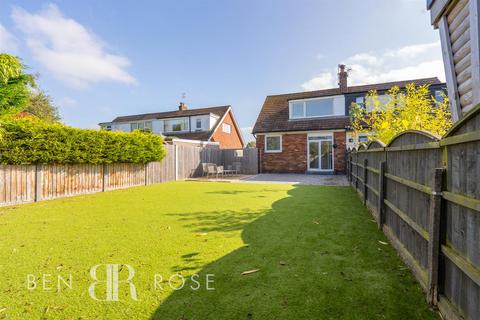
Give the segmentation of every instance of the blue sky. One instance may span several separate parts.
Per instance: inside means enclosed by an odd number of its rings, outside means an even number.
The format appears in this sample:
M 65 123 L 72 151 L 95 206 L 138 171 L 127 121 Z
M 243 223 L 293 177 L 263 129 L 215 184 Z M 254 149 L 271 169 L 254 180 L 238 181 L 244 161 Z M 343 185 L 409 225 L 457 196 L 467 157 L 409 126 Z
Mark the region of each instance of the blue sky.
M 227 104 L 232 105 L 239 124 L 246 131 L 253 126 L 266 95 L 317 89 L 336 86 L 335 71 L 338 63 L 343 62 L 352 68 L 348 83 L 358 84 L 436 76 L 444 80 L 438 32 L 431 27 L 424 0 L 318 0 L 138 1 L 9 1 L 1 0 L 0 5 L 0 51 L 19 55 L 32 73 L 38 73 L 41 87 L 51 95 L 59 109 L 64 122 L 70 125 L 87 128 L 121 115 L 172 110 L 176 108 L 184 91 L 187 103 L 191 108 Z

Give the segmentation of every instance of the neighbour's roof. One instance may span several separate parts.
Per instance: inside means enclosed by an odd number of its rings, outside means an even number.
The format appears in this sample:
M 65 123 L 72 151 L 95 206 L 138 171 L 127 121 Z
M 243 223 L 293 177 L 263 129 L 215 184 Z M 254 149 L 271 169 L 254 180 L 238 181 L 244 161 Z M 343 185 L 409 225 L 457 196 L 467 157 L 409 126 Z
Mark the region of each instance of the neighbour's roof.
M 300 92 L 267 96 L 253 129 L 252 133 L 260 133 L 290 131 L 324 130 L 339 129 L 343 129 L 350 125 L 350 121 L 348 116 L 337 116 L 307 119 L 301 119 L 289 120 L 289 100 L 323 97 L 344 94 L 365 93 L 372 90 L 382 91 L 387 90 L 394 86 L 402 88 L 413 82 L 417 85 L 426 85 L 443 84 L 437 77 L 431 78 L 427 78 L 403 81 L 399 81 L 376 84 L 353 86 L 348 87 L 346 91 L 341 91 L 340 88 L 335 88 L 312 91 Z
M 209 114 L 213 114 L 221 117 L 227 112 L 230 106 L 218 106 L 202 108 L 182 110 L 163 112 L 151 113 L 132 115 L 124 116 L 120 116 L 114 119 L 112 122 L 128 122 L 135 121 L 150 120 L 168 118 L 175 118 L 180 117 L 202 115 Z
M 210 131 L 193 132 L 179 133 L 164 133 L 162 134 L 168 137 L 175 137 L 181 139 L 193 140 L 197 140 L 208 141 L 212 133 L 211 129 Z

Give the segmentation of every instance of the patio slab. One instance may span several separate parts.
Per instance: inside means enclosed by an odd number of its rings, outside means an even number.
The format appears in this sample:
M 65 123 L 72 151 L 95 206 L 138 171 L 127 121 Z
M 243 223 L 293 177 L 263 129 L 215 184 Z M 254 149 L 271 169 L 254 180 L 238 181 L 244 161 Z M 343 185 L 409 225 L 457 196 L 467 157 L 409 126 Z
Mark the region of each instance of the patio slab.
M 190 179 L 193 180 L 202 180 L 228 182 L 258 183 L 304 185 L 319 185 L 342 186 L 348 186 L 348 182 L 345 175 L 326 175 L 304 174 L 282 174 L 267 174 L 247 175 L 235 176 L 231 177 L 227 176 L 218 178 L 219 179 L 212 178 L 206 179 L 208 178 Z

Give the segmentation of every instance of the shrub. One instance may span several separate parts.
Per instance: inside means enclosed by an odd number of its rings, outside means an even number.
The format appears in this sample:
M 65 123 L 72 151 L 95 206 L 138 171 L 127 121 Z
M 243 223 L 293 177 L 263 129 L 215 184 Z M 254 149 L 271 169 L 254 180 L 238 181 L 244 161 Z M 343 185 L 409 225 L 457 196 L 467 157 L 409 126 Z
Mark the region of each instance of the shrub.
M 127 133 L 79 129 L 56 123 L 46 123 L 36 119 L 28 118 L 18 119 L 3 119 L 1 125 L 3 134 L 0 143 L 0 164 L 25 164 L 48 163 L 66 164 L 81 163 L 97 164 L 112 163 L 144 163 L 161 160 L 165 156 L 166 151 L 163 145 L 163 138 L 154 134 L 139 132 Z
M 441 136 L 451 127 L 452 123 L 450 115 L 448 98 L 444 97 L 443 101 L 437 101 L 430 93 L 428 85 L 420 86 L 415 86 L 413 83 L 406 86 L 405 92 L 403 92 L 397 87 L 393 87 L 387 92 L 388 102 L 380 100 L 376 91 L 371 91 L 367 94 L 365 106 L 360 106 L 353 102 L 351 110 L 352 128 L 356 134 L 363 132 L 370 132 L 369 139 L 375 138 L 387 143 L 396 135 L 407 130 L 420 130 L 429 132 Z

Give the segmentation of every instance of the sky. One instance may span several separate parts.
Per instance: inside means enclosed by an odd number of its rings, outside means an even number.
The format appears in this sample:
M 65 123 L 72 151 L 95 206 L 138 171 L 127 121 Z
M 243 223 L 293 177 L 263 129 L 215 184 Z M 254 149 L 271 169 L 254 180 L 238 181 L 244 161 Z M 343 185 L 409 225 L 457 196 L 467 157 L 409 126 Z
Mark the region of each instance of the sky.
M 346 63 L 350 69 L 349 84 L 364 84 L 436 76 L 445 81 L 438 31 L 432 28 L 424 0 L 220 0 L 134 1 L 85 0 L 57 1 L 16 1 L 0 0 L 0 50 L 21 57 L 29 73 L 38 74 L 38 83 L 52 98 L 66 124 L 83 128 L 97 128 L 97 123 L 110 121 L 121 115 L 175 110 L 182 99 L 192 108 L 230 104 L 247 140 L 251 140 L 250 131 L 267 95 L 337 87 L 336 71 L 338 63 Z

